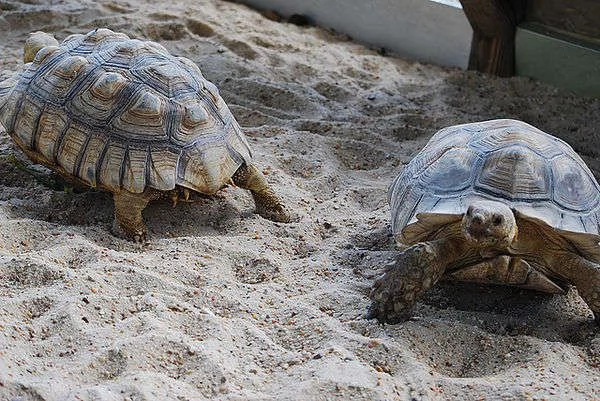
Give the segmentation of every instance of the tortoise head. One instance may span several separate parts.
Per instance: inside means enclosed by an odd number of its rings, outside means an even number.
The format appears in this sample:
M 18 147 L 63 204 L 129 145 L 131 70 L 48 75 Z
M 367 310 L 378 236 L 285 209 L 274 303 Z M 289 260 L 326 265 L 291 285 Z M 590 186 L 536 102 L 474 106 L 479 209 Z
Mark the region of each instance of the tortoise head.
M 58 46 L 59 44 L 57 40 L 51 35 L 40 31 L 30 33 L 25 43 L 24 50 L 24 62 L 28 63 L 33 61 L 38 51 L 43 48 L 49 46 Z
M 476 201 L 471 203 L 463 217 L 462 224 L 462 229 L 468 241 L 472 242 L 474 247 L 481 248 L 495 248 L 505 249 L 512 243 L 517 234 L 517 227 L 514 215 L 510 208 L 502 202 L 488 201 Z

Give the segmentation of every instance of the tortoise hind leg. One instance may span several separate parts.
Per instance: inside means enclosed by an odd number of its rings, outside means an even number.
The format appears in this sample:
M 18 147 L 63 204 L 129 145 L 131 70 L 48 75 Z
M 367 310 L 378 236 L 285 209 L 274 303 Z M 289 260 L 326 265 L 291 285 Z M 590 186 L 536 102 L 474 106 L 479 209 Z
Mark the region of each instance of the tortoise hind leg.
M 245 189 L 250 190 L 254 199 L 256 207 L 256 212 L 263 217 L 278 222 L 290 222 L 290 216 L 281 202 L 279 198 L 268 184 L 262 173 L 254 166 L 248 164 L 243 164 L 232 177 L 234 184 L 239 187 Z
M 534 290 L 554 294 L 565 294 L 565 290 L 556 283 L 535 269 L 526 261 L 518 257 L 513 257 L 505 255 L 501 255 L 495 258 L 488 259 L 477 264 L 465 267 L 447 274 L 444 278 L 450 280 L 496 284 L 516 286 L 521 288 Z
M 155 198 L 152 195 L 149 191 L 143 193 L 135 194 L 124 190 L 113 194 L 115 214 L 115 219 L 113 225 L 112 232 L 117 236 L 133 240 L 137 242 L 145 242 L 147 235 L 147 229 L 142 216 L 142 212 L 149 202 Z

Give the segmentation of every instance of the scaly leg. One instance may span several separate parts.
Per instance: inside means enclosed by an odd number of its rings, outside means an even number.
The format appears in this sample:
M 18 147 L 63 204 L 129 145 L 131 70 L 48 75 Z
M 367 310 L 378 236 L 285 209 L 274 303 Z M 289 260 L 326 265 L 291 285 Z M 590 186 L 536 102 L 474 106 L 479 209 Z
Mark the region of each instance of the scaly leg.
M 373 302 L 369 310 L 368 318 L 376 318 L 382 322 L 397 323 L 409 318 L 413 307 L 419 297 L 427 290 L 437 283 L 445 271 L 447 266 L 458 260 L 465 257 L 469 251 L 465 245 L 464 241 L 459 238 L 449 238 L 415 244 L 399 254 L 394 264 L 389 267 L 382 277 L 375 281 L 369 296 Z
M 115 219 L 113 225 L 113 233 L 117 236 L 122 237 L 139 242 L 145 242 L 147 235 L 147 229 L 142 216 L 142 212 L 149 202 L 154 198 L 151 193 L 147 192 L 136 194 L 128 192 L 124 190 L 113 195 L 115 212 Z
M 508 285 L 554 294 L 565 294 L 565 290 L 547 277 L 535 269 L 526 261 L 518 257 L 513 257 L 505 255 L 501 255 L 495 258 L 488 259 L 474 265 L 468 266 L 446 274 L 445 278 L 451 280 Z
M 567 239 L 544 226 L 534 219 L 517 213 L 517 223 L 519 227 L 519 236 L 522 240 L 515 241 L 510 248 L 511 254 L 533 259 L 542 259 L 544 264 L 550 271 L 549 277 L 555 276 L 575 286 L 579 294 L 592 311 L 596 322 L 600 325 L 600 264 L 585 258 L 567 249 L 572 249 L 572 244 Z M 597 247 L 597 240 L 592 237 L 586 246 Z
M 234 184 L 244 189 L 250 190 L 254 199 L 256 207 L 256 212 L 263 217 L 278 222 L 290 222 L 290 216 L 281 202 L 279 198 L 268 184 L 263 175 L 255 166 L 243 164 L 232 177 Z

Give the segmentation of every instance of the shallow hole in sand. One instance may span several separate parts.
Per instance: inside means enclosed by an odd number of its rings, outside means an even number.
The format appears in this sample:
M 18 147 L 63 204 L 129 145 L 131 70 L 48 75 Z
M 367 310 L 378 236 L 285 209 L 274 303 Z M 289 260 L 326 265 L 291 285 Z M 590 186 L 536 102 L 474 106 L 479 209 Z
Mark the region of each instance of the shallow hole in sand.
M 143 29 L 145 36 L 151 39 L 156 41 L 165 40 L 179 40 L 189 35 L 189 34 L 184 25 L 179 23 L 174 22 L 170 22 L 160 23 L 150 23 L 146 25 Z
M 345 167 L 352 170 L 370 170 L 378 168 L 388 163 L 389 156 L 383 151 L 376 149 L 375 147 L 368 143 L 360 141 L 344 140 L 339 140 L 334 143 L 333 148 L 333 152 L 344 166 Z
M 32 260 L 28 258 L 13 258 L 5 260 L 0 263 L 0 277 L 4 280 L 25 287 L 37 287 L 46 285 L 50 285 L 57 281 L 63 280 L 65 276 L 65 272 L 49 264 Z
M 288 174 L 295 177 L 307 179 L 313 178 L 322 174 L 323 166 L 323 162 L 319 160 L 311 159 L 307 157 L 301 157 L 292 155 L 294 156 L 286 157 L 280 160 L 281 168 Z
M 188 18 L 186 21 L 186 26 L 192 33 L 201 37 L 209 37 L 215 35 L 215 31 L 207 24 L 199 20 L 192 18 Z
M 43 296 L 39 297 L 33 297 L 23 301 L 21 305 L 21 308 L 29 318 L 34 319 L 38 318 L 42 316 L 52 309 L 56 302 L 48 296 Z
M 221 43 L 231 51 L 240 57 L 245 58 L 243 59 L 253 60 L 259 57 L 259 53 L 255 50 L 247 43 L 242 41 L 223 38 L 221 38 Z
M 419 326 L 418 330 L 411 322 L 399 330 L 407 333 L 411 350 L 423 361 L 435 371 L 444 376 L 463 378 L 475 378 L 501 374 L 516 366 L 539 358 L 540 351 L 534 342 L 518 338 L 495 336 L 466 325 L 452 324 L 437 326 Z
M 268 115 L 273 115 L 273 110 L 278 110 L 282 112 L 282 116 L 287 115 L 294 115 L 306 117 L 320 115 L 321 106 L 319 106 L 316 100 L 311 97 L 311 93 L 304 88 L 298 85 L 286 84 L 277 84 L 248 79 L 234 79 L 225 80 L 221 85 L 222 90 L 228 92 L 234 96 L 234 101 L 239 104 L 259 110 L 264 110 Z
M 266 258 L 253 258 L 249 256 L 248 260 L 240 260 L 234 264 L 234 268 L 236 277 L 240 282 L 247 284 L 258 284 L 270 281 L 279 276 L 280 272 L 279 266 L 276 265 Z

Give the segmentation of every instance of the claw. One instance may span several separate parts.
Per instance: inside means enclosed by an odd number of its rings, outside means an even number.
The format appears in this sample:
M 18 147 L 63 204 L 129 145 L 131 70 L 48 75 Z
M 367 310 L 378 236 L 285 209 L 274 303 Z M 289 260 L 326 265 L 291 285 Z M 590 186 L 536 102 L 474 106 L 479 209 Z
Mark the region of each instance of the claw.
M 176 207 L 177 204 L 179 199 L 178 195 L 176 191 L 173 191 L 171 196 L 172 206 L 172 207 Z

